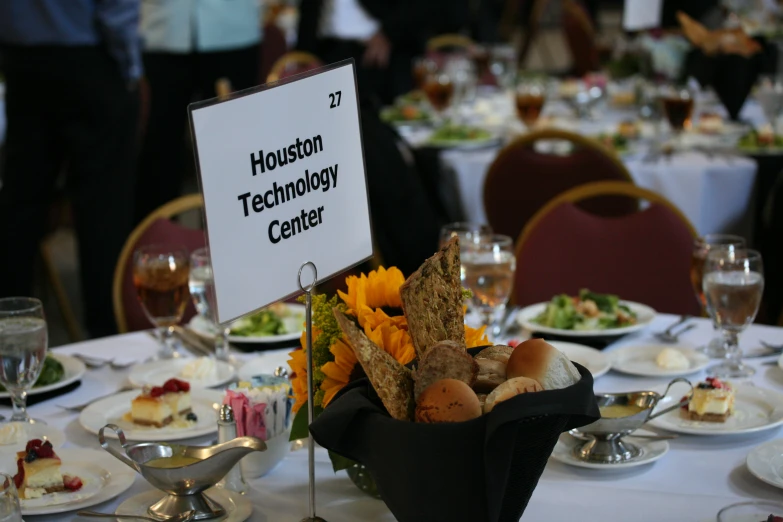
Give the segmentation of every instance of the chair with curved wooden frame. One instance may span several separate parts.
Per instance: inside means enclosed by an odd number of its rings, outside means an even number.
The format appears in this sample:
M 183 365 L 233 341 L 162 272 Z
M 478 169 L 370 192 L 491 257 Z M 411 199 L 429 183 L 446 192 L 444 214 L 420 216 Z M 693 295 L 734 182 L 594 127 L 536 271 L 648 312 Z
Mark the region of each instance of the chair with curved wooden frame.
M 530 218 L 548 201 L 559 194 L 575 186 L 594 181 L 609 180 L 632 182 L 631 175 L 615 153 L 593 139 L 567 131 L 556 129 L 544 129 L 521 136 L 501 150 L 491 165 L 484 181 L 483 196 L 485 212 L 489 223 L 496 232 L 516 238 Z M 636 210 L 636 202 L 627 198 L 602 198 L 585 203 L 584 208 L 600 215 L 622 215 Z M 561 140 L 571 144 L 572 152 L 566 156 L 538 152 L 535 147 L 539 141 Z
M 428 53 L 437 53 L 459 51 L 467 51 L 474 47 L 475 43 L 471 38 L 460 34 L 445 34 L 433 37 L 428 40 L 425 47 Z
M 191 194 L 176 199 L 158 208 L 143 220 L 131 233 L 125 243 L 119 257 L 115 268 L 112 293 L 114 313 L 119 333 L 152 328 L 136 298 L 133 283 L 133 254 L 137 247 L 150 244 L 171 244 L 183 245 L 191 251 L 206 245 L 206 239 L 203 230 L 187 228 L 173 221 L 172 218 L 190 211 L 203 208 L 203 197 L 199 194 Z M 188 306 L 183 320 L 187 320 L 196 313 L 191 302 Z
M 520 235 L 516 248 L 517 263 L 513 294 L 515 303 L 522 306 L 547 301 L 557 294 L 575 295 L 582 287 L 598 292 L 616 294 L 627 300 L 644 303 L 661 312 L 700 315 L 700 308 L 694 295 L 689 276 L 695 230 L 684 214 L 663 196 L 628 183 L 618 182 L 595 182 L 576 187 L 556 197 L 537 212 Z M 580 209 L 577 204 L 586 200 L 611 195 L 647 201 L 650 205 L 635 213 L 619 217 L 601 217 Z
M 274 82 L 288 77 L 297 74 L 314 69 L 323 65 L 322 61 L 316 56 L 308 52 L 300 51 L 292 51 L 286 53 L 275 62 L 267 78 L 267 82 Z

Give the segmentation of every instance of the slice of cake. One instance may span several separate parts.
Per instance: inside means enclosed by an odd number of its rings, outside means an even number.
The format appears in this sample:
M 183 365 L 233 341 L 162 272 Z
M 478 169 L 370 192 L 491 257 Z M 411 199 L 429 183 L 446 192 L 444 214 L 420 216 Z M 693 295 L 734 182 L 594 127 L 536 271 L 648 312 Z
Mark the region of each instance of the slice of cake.
M 699 421 L 716 422 L 724 422 L 733 412 L 735 396 L 735 392 L 729 383 L 723 382 L 716 378 L 707 378 L 705 382 L 699 383 L 693 391 L 693 395 L 688 405 L 681 408 L 681 416 L 686 419 Z
M 170 379 L 161 386 L 156 386 L 146 389 L 131 402 L 131 419 L 135 424 L 160 428 L 169 424 L 179 417 L 186 417 L 191 413 L 190 383 L 177 379 Z
M 78 491 L 82 486 L 82 482 L 79 478 L 60 474 L 61 459 L 56 455 L 50 442 L 34 439 L 27 443 L 25 451 L 17 452 L 17 474 L 13 477 L 20 498 L 26 499 L 39 498 L 46 494 L 65 491 Z

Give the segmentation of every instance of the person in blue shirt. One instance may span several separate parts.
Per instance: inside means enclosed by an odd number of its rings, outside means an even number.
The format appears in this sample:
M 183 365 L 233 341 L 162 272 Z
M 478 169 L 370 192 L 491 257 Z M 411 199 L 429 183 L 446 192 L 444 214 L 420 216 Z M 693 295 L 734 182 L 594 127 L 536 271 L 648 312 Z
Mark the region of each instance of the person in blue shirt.
M 216 80 L 227 79 L 232 90 L 241 90 L 258 84 L 259 62 L 259 45 L 261 38 L 261 0 L 142 0 L 141 29 L 145 75 L 150 95 L 150 109 L 139 160 L 136 213 L 138 222 L 159 206 L 181 195 L 183 181 L 193 156 L 186 151 L 187 105 L 191 102 L 215 97 Z
M 0 49 L 6 85 L 7 135 L 0 191 L 0 297 L 32 294 L 36 251 L 48 223 L 50 205 L 57 186 L 62 182 L 71 203 L 77 240 L 85 323 L 90 336 L 104 336 L 116 331 L 112 310 L 111 287 L 117 257 L 133 226 L 134 150 L 138 113 L 136 86 L 142 73 L 140 44 L 138 34 L 139 0 L 1 0 L 0 5 Z

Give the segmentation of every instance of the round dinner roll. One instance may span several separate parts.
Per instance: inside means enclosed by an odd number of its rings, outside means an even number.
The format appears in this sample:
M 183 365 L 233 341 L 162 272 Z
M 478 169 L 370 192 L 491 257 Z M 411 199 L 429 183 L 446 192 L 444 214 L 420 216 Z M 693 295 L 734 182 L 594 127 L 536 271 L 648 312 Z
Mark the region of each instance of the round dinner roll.
M 512 347 L 504 345 L 496 345 L 484 349 L 475 356 L 475 360 L 484 359 L 488 359 L 498 361 L 506 364 L 508 361 L 510 356 L 513 351 Z
M 442 379 L 432 384 L 421 393 L 417 401 L 415 413 L 415 421 L 429 423 L 461 422 L 477 418 L 482 414 L 482 407 L 476 394 L 464 381 L 453 379 Z
M 564 354 L 542 339 L 531 339 L 517 345 L 510 357 L 507 365 L 506 374 L 508 379 L 519 377 L 528 377 L 538 381 L 545 390 L 562 389 L 577 383 L 581 378 L 579 371 Z
M 543 391 L 544 388 L 536 380 L 525 377 L 516 377 L 505 382 L 494 389 L 486 398 L 484 404 L 484 413 L 489 413 L 496 405 L 517 395 L 523 393 Z
M 497 360 L 487 359 L 474 359 L 478 366 L 478 374 L 473 386 L 475 393 L 488 393 L 501 384 L 506 381 L 506 364 Z

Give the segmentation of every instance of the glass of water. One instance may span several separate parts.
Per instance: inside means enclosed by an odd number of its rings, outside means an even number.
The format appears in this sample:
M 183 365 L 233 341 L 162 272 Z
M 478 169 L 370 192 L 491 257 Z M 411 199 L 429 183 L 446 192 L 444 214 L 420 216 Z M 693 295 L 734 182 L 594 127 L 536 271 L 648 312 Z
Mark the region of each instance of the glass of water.
M 473 294 L 472 300 L 475 308 L 481 315 L 483 324 L 487 326 L 489 331 L 494 332 L 498 315 L 504 311 L 512 290 L 516 264 L 512 238 L 504 235 L 489 235 L 480 237 L 478 241 L 468 244 L 462 255 L 462 268 L 464 272 L 464 284 Z
M 196 309 L 199 314 L 208 324 L 213 325 L 218 332 L 216 336 L 215 355 L 218 360 L 229 361 L 229 349 L 228 336 L 231 328 L 221 328 L 216 319 L 216 299 L 214 285 L 214 280 L 209 249 L 205 247 L 193 251 L 190 257 L 189 290 Z
M 28 392 L 40 375 L 47 352 L 48 344 L 48 333 L 42 304 L 38 299 L 25 297 L 0 298 L 0 382 L 11 395 L 13 406 L 13 414 L 8 422 L 44 423 L 29 417 L 26 410 L 26 404 Z
M 0 473 L 0 522 L 23 522 L 19 500 L 18 496 L 18 492 L 13 479 L 10 475 L 4 473 Z
M 712 367 L 707 370 L 710 375 L 727 378 L 740 378 L 752 376 L 755 372 L 753 368 L 742 363 L 738 339 L 740 333 L 752 323 L 759 309 L 764 287 L 763 267 L 761 255 L 757 251 L 743 248 L 731 248 L 722 247 L 711 250 L 707 256 L 704 267 L 703 286 L 706 299 L 707 310 L 716 328 L 722 332 L 726 349 L 726 359 L 722 363 Z

